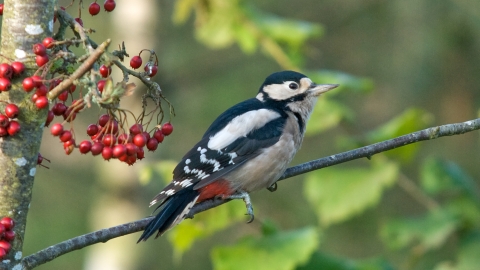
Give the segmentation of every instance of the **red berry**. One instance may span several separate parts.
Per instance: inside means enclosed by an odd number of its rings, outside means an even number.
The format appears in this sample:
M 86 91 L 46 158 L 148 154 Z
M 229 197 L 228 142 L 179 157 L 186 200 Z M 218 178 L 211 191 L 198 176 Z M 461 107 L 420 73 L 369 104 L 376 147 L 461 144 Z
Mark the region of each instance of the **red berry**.
M 95 142 L 95 144 L 94 142 L 91 148 L 91 151 L 92 155 L 96 156 L 97 155 L 101 153 L 102 153 L 104 146 L 103 144 L 99 142 Z
M 35 86 L 35 82 L 34 81 L 31 77 L 28 77 L 24 79 L 22 83 L 23 87 L 23 89 L 27 92 L 29 92 L 33 90 Z
M 151 139 L 148 139 L 146 146 L 149 151 L 155 151 L 157 149 L 158 145 L 158 141 L 154 138 L 149 138 Z
M 102 157 L 106 160 L 107 160 L 111 159 L 113 155 L 113 151 L 111 147 L 109 146 L 104 146 L 102 152 Z
M 112 134 L 105 134 L 102 141 L 105 146 L 112 146 L 116 144 L 116 136 Z
M 127 153 L 127 149 L 125 145 L 121 144 L 118 144 L 113 147 L 113 157 L 118 158 L 126 154 Z
M 51 110 L 49 110 L 47 114 L 46 122 L 45 123 L 45 127 L 48 127 L 53 120 L 55 116 Z
M 10 80 L 11 79 L 13 75 L 13 71 L 12 66 L 6 63 L 2 63 L 1 65 L 0 63 L 0 76 L 1 78 L 5 78 Z
M 67 108 L 67 109 L 63 115 L 64 120 L 68 121 L 66 122 L 71 122 L 75 120 L 76 116 L 76 112 L 72 111 L 72 109 L 71 108 Z
M 151 137 L 149 133 L 144 131 L 142 134 L 144 135 L 147 141 L 151 138 Z
M 93 16 L 97 15 L 100 11 L 100 5 L 95 2 L 94 2 L 89 5 L 89 13 Z
M 42 43 L 47 49 L 48 47 L 48 49 L 53 47 L 55 45 L 52 43 L 56 41 L 51 37 L 47 37 L 43 39 Z
M 128 156 L 127 157 L 126 163 L 129 165 L 133 165 L 136 161 L 137 159 L 136 155 L 130 155 Z
M 74 146 L 74 141 L 72 140 L 70 141 L 64 142 L 64 150 L 66 154 L 66 155 L 70 155 L 73 151 L 75 147 Z
M 63 115 L 67 109 L 67 106 L 65 104 L 61 103 L 55 103 L 52 108 L 52 111 L 54 115 L 59 116 Z
M 0 125 L 0 137 L 3 137 L 8 135 L 7 128 L 5 127 L 1 127 Z
M 144 150 L 143 148 L 139 148 L 136 155 L 137 159 L 141 160 L 142 159 L 144 158 Z
M 84 154 L 88 153 L 91 149 L 92 147 L 92 143 L 90 141 L 86 140 L 85 140 L 80 143 L 79 148 L 80 153 Z
M 147 74 L 150 78 L 151 77 L 155 76 L 158 70 L 158 66 L 157 65 L 153 65 L 147 64 L 146 66 L 145 64 L 144 70 Z
M 20 125 L 17 121 L 13 120 L 12 120 L 7 128 L 7 131 L 10 136 L 12 136 L 19 132 L 20 129 Z
M 10 217 L 4 217 L 0 220 L 0 224 L 1 224 L 6 227 L 4 228 L 7 230 L 12 230 L 15 224 L 14 220 Z
M 135 155 L 138 151 L 139 148 L 133 143 L 128 143 L 124 146 L 126 146 L 126 151 L 127 155 Z
M 9 249 L 10 251 L 11 246 L 12 245 L 8 242 L 4 240 L 0 240 L 0 248 L 4 249 L 8 254 Z
M 38 109 L 42 109 L 46 107 L 48 107 L 48 100 L 46 96 L 40 96 L 35 100 L 35 104 Z
M 6 258 L 4 257 L 7 255 L 7 251 L 2 248 L 0 248 L 0 259 Z M 3 16 L 3 8 L 2 9 L 1 7 L 2 13 Z M 4 6 L 2 5 L 4 4 L 0 4 L 2 7 Z
M 100 93 L 101 92 L 102 94 L 105 84 L 106 81 L 104 80 L 99 80 L 97 83 L 97 87 Z
M 31 77 L 33 80 L 35 84 L 35 87 L 41 87 L 39 86 L 43 85 L 43 78 L 37 75 L 35 75 Z
M 38 56 L 42 56 L 46 55 L 46 47 L 41 43 L 37 43 L 33 45 L 33 53 Z
M 110 133 L 116 134 L 118 131 L 118 122 L 114 119 L 112 119 L 105 127 L 105 132 Z
M 66 91 L 63 91 L 58 97 L 58 99 L 65 102 L 68 98 L 68 93 L 70 92 Z
M 1 224 L 0 225 L 0 235 L 2 235 L 6 230 L 5 226 Z
M 11 85 L 10 80 L 9 80 L 5 78 L 0 78 L 0 91 L 9 91 L 11 87 Z
M 48 90 L 46 86 L 42 84 L 41 86 L 37 87 L 37 89 L 35 93 L 38 95 L 36 96 L 46 96 L 48 92 Z
M 68 131 L 63 131 L 60 135 L 60 141 L 65 142 L 70 141 L 72 138 L 72 134 L 71 132 L 67 130 Z
M 163 142 L 164 138 L 164 134 L 163 134 L 161 129 L 157 129 L 154 133 L 153 137 L 160 143 Z
M 10 242 L 14 240 L 15 238 L 15 232 L 12 230 L 8 230 L 10 231 L 6 231 L 4 234 L 4 238 L 5 240 Z
M 37 66 L 41 67 L 45 65 L 49 60 L 48 56 L 46 55 L 37 55 L 35 59 Z
M 132 125 L 129 130 L 132 135 L 135 135 L 140 133 L 143 132 L 143 127 L 142 125 L 137 123 L 137 124 Z
M 123 133 L 118 136 L 117 141 L 120 144 L 131 143 L 132 141 L 132 136 L 131 136 L 127 134 Z
M 63 131 L 63 127 L 62 124 L 58 123 L 57 123 L 53 125 L 52 126 L 50 129 L 52 135 L 55 136 L 60 136 L 64 130 Z
M 116 5 L 115 1 L 113 0 L 106 0 L 104 3 L 104 9 L 108 12 L 109 12 L 113 11 Z
M 10 118 L 15 118 L 17 117 L 19 113 L 19 109 L 17 105 L 10 103 L 11 104 L 7 104 L 5 108 L 5 115 Z
M 102 77 L 106 78 L 111 74 L 112 70 L 110 66 L 102 65 L 99 69 L 99 73 L 100 73 Z
M 134 69 L 135 69 L 139 68 L 142 64 L 142 60 L 140 56 L 135 56 L 131 58 L 130 62 L 130 66 Z
M 105 135 L 98 133 L 96 134 L 92 136 L 91 135 L 91 140 L 95 142 L 102 142 L 103 138 L 103 136 Z
M 87 133 L 89 136 L 93 136 L 97 134 L 99 130 L 98 126 L 95 124 L 90 124 L 87 128 Z
M 0 127 L 6 128 L 6 126 L 7 128 L 10 122 L 9 119 L 6 115 L 0 114 Z
M 120 157 L 117 158 L 121 161 L 124 162 L 126 162 L 128 157 L 127 154 L 123 154 L 125 155 L 121 155 Z
M 25 65 L 21 62 L 20 62 L 14 61 L 16 62 L 12 62 L 11 66 L 13 71 L 13 75 L 15 76 L 19 76 L 19 75 L 23 74 L 23 73 L 25 69 Z
M 111 117 L 107 114 L 104 114 L 100 116 L 98 122 L 101 127 L 103 127 L 109 122 L 110 118 Z
M 146 137 L 142 134 L 136 134 L 133 138 L 133 142 L 137 147 L 141 147 L 140 148 L 145 146 L 147 142 L 147 141 Z
M 0 16 L 3 15 L 4 6 L 3 2 L 1 5 L 0 3 Z
M 169 122 L 165 123 L 164 123 L 161 130 L 162 130 L 162 133 L 166 136 L 170 135 L 173 131 L 173 127 L 171 123 Z
M 83 26 L 83 22 L 81 18 L 75 18 L 75 21 L 80 24 L 80 26 L 84 27 Z

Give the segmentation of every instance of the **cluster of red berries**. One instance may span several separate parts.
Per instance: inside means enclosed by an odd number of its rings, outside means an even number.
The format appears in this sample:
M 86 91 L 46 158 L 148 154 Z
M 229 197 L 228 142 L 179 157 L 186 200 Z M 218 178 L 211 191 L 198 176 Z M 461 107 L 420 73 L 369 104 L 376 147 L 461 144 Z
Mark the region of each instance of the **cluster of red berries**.
M 48 55 L 47 54 L 47 49 L 51 49 L 54 45 L 54 41 L 56 41 L 51 37 L 47 37 L 43 39 L 42 43 L 37 43 L 33 45 L 33 52 L 36 56 L 35 60 L 37 65 L 37 66 L 41 67 L 48 63 L 49 59 Z
M 24 71 L 25 70 L 25 66 L 22 62 L 18 62 L 16 61 L 11 63 L 11 65 L 4 63 L 0 64 L 0 91 L 5 92 L 10 90 L 11 88 L 11 82 L 12 78 L 20 76 Z
M 86 154 L 90 152 L 93 156 L 102 155 L 103 159 L 108 160 L 114 158 L 131 165 L 135 163 L 137 159 L 140 160 L 144 158 L 144 146 L 150 151 L 155 151 L 159 143 L 163 142 L 165 136 L 170 135 L 173 131 L 173 127 L 170 122 L 165 123 L 150 134 L 150 133 L 143 130 L 143 126 L 138 123 L 131 126 L 128 134 L 119 130 L 119 123 L 115 118 L 107 114 L 100 116 L 96 124 L 90 124 L 86 131 L 91 140 L 84 140 L 78 145 L 75 144 L 75 139 L 71 130 L 65 130 L 62 124 L 59 123 L 53 124 L 50 130 L 53 136 L 58 136 L 61 142 L 63 142 L 64 148 L 67 155 L 71 153 L 75 148 L 79 148 L 80 154 Z
M 0 221 L 0 259 L 2 259 L 7 255 L 11 248 L 11 244 L 10 244 L 15 238 L 15 233 L 13 230 L 15 223 L 13 219 L 9 217 L 3 217 Z
M 158 70 L 158 63 L 156 60 L 154 64 L 152 61 L 150 61 L 144 66 L 144 70 L 150 78 L 156 75 Z M 132 57 L 130 61 L 130 66 L 134 69 L 138 69 L 142 64 L 142 59 L 139 54 L 136 56 Z
M 20 124 L 15 120 L 12 120 L 17 117 L 19 113 L 19 109 L 17 105 L 9 103 L 5 107 L 4 112 L 5 114 L 0 113 L 0 137 L 8 136 L 8 135 L 12 136 L 19 132 L 20 128 Z
M 89 5 L 89 13 L 93 16 L 99 14 L 100 10 L 101 9 L 99 4 L 95 1 Z M 116 6 L 116 4 L 114 0 L 106 0 L 104 3 L 104 7 L 105 11 L 110 12 L 114 10 Z

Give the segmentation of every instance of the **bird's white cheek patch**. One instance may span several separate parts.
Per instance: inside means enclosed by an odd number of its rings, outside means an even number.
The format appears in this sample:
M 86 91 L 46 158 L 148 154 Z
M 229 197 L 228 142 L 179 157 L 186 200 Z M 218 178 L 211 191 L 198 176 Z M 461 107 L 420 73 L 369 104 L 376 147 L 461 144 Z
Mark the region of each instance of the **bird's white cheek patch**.
M 265 109 L 260 109 L 258 110 L 250 111 L 236 117 L 226 126 L 221 130 L 209 139 L 208 148 L 214 150 L 220 150 L 226 147 L 232 143 L 239 138 L 244 137 L 249 133 L 264 126 L 269 122 L 275 119 L 281 117 L 279 113 L 271 110 Z

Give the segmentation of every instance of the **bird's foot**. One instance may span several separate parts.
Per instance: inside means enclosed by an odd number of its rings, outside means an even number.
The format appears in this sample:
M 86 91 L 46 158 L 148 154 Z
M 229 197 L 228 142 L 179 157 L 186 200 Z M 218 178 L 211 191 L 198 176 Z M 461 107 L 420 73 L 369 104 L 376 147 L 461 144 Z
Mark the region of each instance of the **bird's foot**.
M 277 190 L 277 183 L 276 182 L 271 185 L 272 186 L 267 187 L 267 190 L 270 190 L 268 191 L 273 192 Z
M 240 191 L 227 197 L 225 198 L 230 199 L 243 199 L 244 202 L 247 209 L 247 214 L 245 214 L 250 216 L 250 218 L 247 222 L 247 223 L 251 223 L 254 219 L 254 215 L 253 208 L 250 197 L 248 193 L 244 191 Z

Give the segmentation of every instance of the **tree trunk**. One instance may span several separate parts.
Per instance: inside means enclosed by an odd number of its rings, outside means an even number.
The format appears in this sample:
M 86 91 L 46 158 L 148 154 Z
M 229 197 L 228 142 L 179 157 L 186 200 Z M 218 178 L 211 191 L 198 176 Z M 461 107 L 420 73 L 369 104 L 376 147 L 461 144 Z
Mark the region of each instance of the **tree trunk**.
M 17 235 L 7 256 L 0 265 L 3 269 L 7 264 L 10 269 L 21 259 L 27 215 L 32 194 L 33 182 L 36 170 L 37 160 L 47 109 L 38 110 L 31 100 L 31 94 L 25 92 L 22 87 L 22 79 L 31 75 L 38 68 L 32 56 L 32 45 L 41 41 L 45 37 L 52 35 L 53 27 L 54 5 L 56 1 L 52 0 L 5 0 L 1 36 L 1 53 L 2 57 L 0 61 L 8 63 L 15 61 L 23 61 L 27 69 L 23 77 L 12 79 L 12 87 L 10 91 L 0 93 L 0 112 L 4 112 L 5 104 L 10 103 L 16 104 L 20 110 L 17 120 L 20 124 L 20 132 L 12 136 L 0 137 L 0 217 L 9 216 L 15 220 L 16 224 L 14 230 Z

